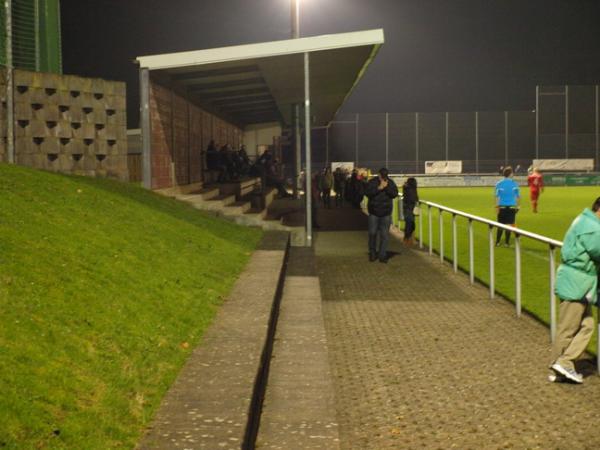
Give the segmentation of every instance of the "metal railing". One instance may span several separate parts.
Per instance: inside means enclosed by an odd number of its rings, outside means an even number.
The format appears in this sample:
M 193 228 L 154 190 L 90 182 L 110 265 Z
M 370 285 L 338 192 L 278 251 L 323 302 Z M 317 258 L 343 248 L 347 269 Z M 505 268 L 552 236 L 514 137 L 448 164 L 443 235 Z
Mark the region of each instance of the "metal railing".
M 515 302 L 516 314 L 519 318 L 522 312 L 521 301 L 522 280 L 521 275 L 521 259 L 522 253 L 521 238 L 525 237 L 548 245 L 549 266 L 550 338 L 552 343 L 556 340 L 557 319 L 556 298 L 554 293 L 556 270 L 555 262 L 556 250 L 562 248 L 562 242 L 531 232 L 467 213 L 432 202 L 418 200 L 421 211 L 418 217 L 419 240 L 419 248 L 424 249 L 423 234 L 423 217 L 426 206 L 428 219 L 428 253 L 433 256 L 433 209 L 438 209 L 439 235 L 439 256 L 440 262 L 444 263 L 444 224 L 443 217 L 444 213 L 451 215 L 452 221 L 452 263 L 454 272 L 458 272 L 458 242 L 457 217 L 468 219 L 468 231 L 469 277 L 471 285 L 475 283 L 475 255 L 473 226 L 475 222 L 484 224 L 488 226 L 489 253 L 489 287 L 490 299 L 495 298 L 495 270 L 494 251 L 495 245 L 493 235 L 494 227 L 515 233 Z M 598 339 L 596 351 L 597 369 L 600 375 L 600 305 L 599 307 Z M 403 221 L 402 197 L 398 197 L 398 219 Z

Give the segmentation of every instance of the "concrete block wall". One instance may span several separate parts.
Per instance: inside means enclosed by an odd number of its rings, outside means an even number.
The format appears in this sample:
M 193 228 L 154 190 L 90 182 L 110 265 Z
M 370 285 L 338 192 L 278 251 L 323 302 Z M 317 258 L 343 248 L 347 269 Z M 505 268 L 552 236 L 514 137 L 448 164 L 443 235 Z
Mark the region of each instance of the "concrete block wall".
M 152 189 L 161 189 L 204 181 L 205 165 L 204 153 L 210 141 L 214 140 L 217 146 L 229 144 L 238 149 L 242 142 L 242 129 L 203 110 L 185 97 L 164 84 L 151 79 L 150 88 L 150 110 L 152 177 Z
M 15 137 L 15 156 L 17 164 L 64 173 L 115 178 L 128 181 L 127 154 L 126 106 L 126 83 L 74 76 L 16 70 L 14 75 Z M 4 114 L 2 124 L 6 123 Z

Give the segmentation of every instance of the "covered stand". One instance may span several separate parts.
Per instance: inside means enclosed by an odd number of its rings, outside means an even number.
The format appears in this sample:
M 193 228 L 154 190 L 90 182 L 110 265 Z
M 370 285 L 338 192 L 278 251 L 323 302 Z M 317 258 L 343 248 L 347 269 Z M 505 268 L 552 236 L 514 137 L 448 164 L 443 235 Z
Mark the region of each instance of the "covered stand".
M 279 122 L 284 126 L 292 123 L 291 111 L 294 104 L 305 104 L 305 134 L 306 190 L 310 194 L 311 168 L 311 127 L 327 127 L 365 72 L 384 40 L 383 29 L 372 30 L 194 51 L 139 57 L 141 94 L 141 122 L 143 153 L 143 185 L 150 189 L 158 187 L 156 181 L 160 163 L 155 153 L 151 115 L 153 105 L 151 89 L 153 78 L 169 84 L 178 97 L 229 124 L 240 129 L 252 124 Z M 306 195 L 307 241 L 310 245 L 312 238 L 310 195 Z M 297 178 L 301 168 L 296 168 Z M 179 181 L 173 177 L 173 185 Z

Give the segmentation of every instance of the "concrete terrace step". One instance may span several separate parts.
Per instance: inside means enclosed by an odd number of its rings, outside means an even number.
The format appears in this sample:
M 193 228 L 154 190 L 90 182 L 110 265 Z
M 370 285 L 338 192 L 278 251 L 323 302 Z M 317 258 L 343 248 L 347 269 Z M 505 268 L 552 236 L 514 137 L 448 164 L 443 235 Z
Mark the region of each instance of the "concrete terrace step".
M 248 178 L 237 181 L 235 181 L 224 183 L 220 183 L 213 186 L 218 188 L 222 196 L 223 195 L 235 195 L 238 200 L 247 195 L 261 188 L 261 179 L 257 177 L 252 178 Z
M 219 188 L 206 188 L 198 191 L 187 194 L 177 195 L 176 197 L 178 200 L 187 201 L 203 200 L 204 201 L 211 200 L 219 195 Z
M 249 202 L 241 201 L 237 201 L 232 204 L 225 207 L 223 212 L 226 214 L 233 214 L 242 215 L 251 209 L 251 203 Z
M 204 202 L 208 209 L 222 209 L 227 206 L 231 205 L 236 202 L 235 195 L 218 195 Z

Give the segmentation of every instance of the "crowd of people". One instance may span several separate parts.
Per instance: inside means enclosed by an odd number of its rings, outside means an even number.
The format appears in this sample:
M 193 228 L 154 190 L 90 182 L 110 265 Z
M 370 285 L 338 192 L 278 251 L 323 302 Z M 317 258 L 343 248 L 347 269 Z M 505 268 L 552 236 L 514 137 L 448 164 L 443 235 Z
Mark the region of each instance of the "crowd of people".
M 331 193 L 333 189 L 335 197 L 335 207 L 342 208 L 346 203 L 356 208 L 361 208 L 361 204 L 364 198 L 369 174 L 367 170 L 363 169 L 353 169 L 351 172 L 341 167 L 337 167 L 333 172 L 329 166 L 316 174 L 313 178 L 318 193 L 317 200 L 325 208 L 332 208 L 331 199 Z
M 260 177 L 264 179 L 267 186 L 272 186 L 276 188 L 280 197 L 289 197 L 290 195 L 285 188 L 284 180 L 280 168 L 280 163 L 273 155 L 271 151 L 267 149 L 258 157 L 254 163 L 250 159 L 247 153 L 245 145 L 242 145 L 236 152 L 229 143 L 218 148 L 213 139 L 211 140 L 205 152 L 206 158 L 206 166 L 209 171 L 213 171 L 217 173 L 217 182 L 222 183 L 236 181 L 246 176 L 251 176 Z

